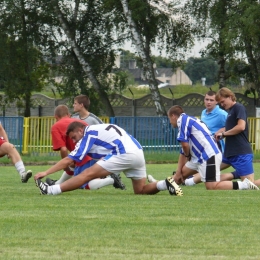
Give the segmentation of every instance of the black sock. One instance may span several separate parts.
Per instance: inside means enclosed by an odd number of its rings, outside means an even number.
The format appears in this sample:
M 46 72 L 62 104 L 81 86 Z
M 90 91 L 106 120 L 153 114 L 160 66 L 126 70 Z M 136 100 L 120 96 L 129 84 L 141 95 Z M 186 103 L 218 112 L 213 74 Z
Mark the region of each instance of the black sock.
M 238 190 L 239 189 L 238 182 L 233 182 L 233 190 Z

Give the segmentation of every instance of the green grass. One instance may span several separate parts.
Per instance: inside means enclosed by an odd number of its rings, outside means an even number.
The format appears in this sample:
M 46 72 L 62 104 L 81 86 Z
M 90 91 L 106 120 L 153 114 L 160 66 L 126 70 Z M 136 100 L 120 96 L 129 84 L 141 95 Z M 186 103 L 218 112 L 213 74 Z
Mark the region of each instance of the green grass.
M 151 163 L 155 163 L 159 164 L 166 163 L 177 163 L 179 155 L 179 152 L 148 152 L 144 151 L 146 162 L 150 164 Z M 22 158 L 24 162 L 28 165 L 45 165 L 52 164 L 60 160 L 60 158 L 59 153 L 55 154 L 54 153 L 51 155 L 47 155 L 39 154 L 38 156 L 28 155 L 22 155 Z M 11 160 L 6 157 L 2 157 L 0 161 L 0 165 L 9 165 Z M 254 154 L 254 158 L 255 162 L 259 162 L 260 160 L 260 152 L 259 150 L 255 153 Z
M 184 197 L 171 196 L 165 191 L 153 196 L 142 196 L 133 194 L 131 182 L 122 175 L 123 180 L 127 187 L 126 191 L 117 190 L 112 187 L 106 187 L 97 191 L 78 190 L 57 196 L 40 196 L 31 178 L 27 184 L 22 184 L 14 167 L 6 166 L 1 166 L 0 214 L 1 218 L 0 227 L 0 259 L 66 259 L 104 259 L 108 260 L 127 259 L 155 259 L 259 259 L 260 252 L 259 245 L 259 213 L 260 191 L 206 191 L 202 183 L 193 187 L 183 187 Z M 170 174 L 177 165 L 169 164 L 147 164 L 147 172 L 159 179 L 163 179 Z M 30 166 L 34 173 L 45 169 L 49 166 Z M 260 164 L 255 163 L 255 170 L 259 179 Z M 56 173 L 54 177 L 58 177 L 61 173 Z

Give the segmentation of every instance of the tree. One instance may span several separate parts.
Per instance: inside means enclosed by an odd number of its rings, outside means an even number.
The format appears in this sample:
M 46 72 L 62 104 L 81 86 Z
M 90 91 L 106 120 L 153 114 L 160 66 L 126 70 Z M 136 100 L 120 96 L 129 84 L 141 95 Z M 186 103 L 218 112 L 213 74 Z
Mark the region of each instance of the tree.
M 107 0 L 106 2 L 114 8 L 117 8 L 118 12 L 123 12 L 127 27 L 127 28 L 131 35 L 131 39 L 136 50 L 136 52 L 142 62 L 143 76 L 148 82 L 148 83 L 156 109 L 157 114 L 161 116 L 167 114 L 161 100 L 157 81 L 155 77 L 153 66 L 154 62 L 151 55 L 151 46 L 157 44 L 158 50 L 166 50 L 166 52 L 171 54 L 175 53 L 177 49 L 186 48 L 190 39 L 190 29 L 188 21 L 179 11 L 179 18 L 173 19 L 172 14 L 176 14 L 177 18 L 177 8 L 174 8 L 172 4 L 167 4 L 166 1 L 158 1 L 120 0 L 121 6 L 119 5 L 118 1 Z
M 186 65 L 184 69 L 185 73 L 189 76 L 193 83 L 200 82 L 201 82 L 201 78 L 205 77 L 206 79 L 206 84 L 208 85 L 212 85 L 216 83 L 218 72 L 218 67 L 217 62 L 213 59 L 209 57 L 205 57 L 203 58 L 189 58 Z
M 1 81 L 5 93 L 9 99 L 13 99 L 17 98 L 22 100 L 25 104 L 24 116 L 30 116 L 31 98 L 31 91 L 41 91 L 43 87 L 43 83 L 48 75 L 48 67 L 44 61 L 40 51 L 35 44 L 40 37 L 39 33 L 41 30 L 35 10 L 38 7 L 30 1 L 21 0 L 19 1 L 1 1 L 0 6 L 0 18 L 1 40 L 0 53 Z
M 259 19 L 260 11 L 260 6 L 259 1 L 253 0 L 244 0 L 240 1 L 237 1 L 236 6 L 230 10 L 230 14 L 232 18 L 230 21 L 230 25 L 232 29 L 229 37 L 231 38 L 234 44 L 236 50 L 243 58 L 248 64 L 238 68 L 242 68 L 242 72 L 248 71 L 243 76 L 247 82 L 252 82 L 254 86 L 253 87 L 258 93 L 258 98 L 260 95 L 260 48 L 259 44 L 260 40 L 260 23 Z
M 200 29 L 197 31 L 196 35 L 201 38 L 205 37 L 211 39 L 211 42 L 207 46 L 204 51 L 203 55 L 208 55 L 214 58 L 217 62 L 219 66 L 218 78 L 219 84 L 219 88 L 225 87 L 226 83 L 226 79 L 230 77 L 226 72 L 225 64 L 227 60 L 233 58 L 235 51 L 231 43 L 231 40 L 228 36 L 230 32 L 230 11 L 233 7 L 235 1 L 231 0 L 216 0 L 212 1 L 208 0 L 192 0 L 187 2 L 186 7 L 186 11 L 189 12 L 194 19 Z

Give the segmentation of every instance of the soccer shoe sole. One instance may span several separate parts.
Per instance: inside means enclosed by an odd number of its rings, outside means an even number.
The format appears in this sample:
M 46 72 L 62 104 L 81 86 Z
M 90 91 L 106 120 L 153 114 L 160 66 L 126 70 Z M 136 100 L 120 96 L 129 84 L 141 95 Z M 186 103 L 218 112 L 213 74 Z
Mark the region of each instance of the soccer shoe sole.
M 176 183 L 172 177 L 167 177 L 165 181 L 166 181 L 167 188 L 170 194 L 170 195 L 183 196 L 183 192 L 180 186 Z
M 26 176 L 22 176 L 21 181 L 23 183 L 27 183 L 28 181 L 32 176 L 32 171 L 30 170 L 28 170 L 25 175 Z

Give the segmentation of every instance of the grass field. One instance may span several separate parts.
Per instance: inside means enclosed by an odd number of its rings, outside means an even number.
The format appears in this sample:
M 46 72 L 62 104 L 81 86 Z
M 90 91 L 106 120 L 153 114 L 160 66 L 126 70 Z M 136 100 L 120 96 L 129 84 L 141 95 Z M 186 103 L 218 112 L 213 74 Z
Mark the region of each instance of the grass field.
M 14 167 L 6 166 L 1 166 L 0 213 L 1 218 L 0 227 L 0 259 L 104 259 L 108 260 L 127 259 L 147 260 L 156 259 L 256 259 L 260 259 L 259 236 L 259 213 L 260 191 L 206 191 L 202 183 L 193 187 L 183 187 L 184 197 L 170 196 L 167 191 L 151 196 L 134 195 L 132 189 L 131 182 L 122 175 L 123 180 L 127 187 L 127 191 L 117 190 L 111 186 L 95 191 L 78 190 L 57 196 L 41 196 L 32 179 L 26 184 L 22 184 Z M 168 164 L 148 164 L 146 170 L 160 180 L 171 174 L 176 165 Z M 30 166 L 34 173 L 47 168 L 49 166 Z M 256 162 L 255 167 L 256 177 L 260 178 L 260 164 Z M 61 173 L 55 173 L 57 178 Z

